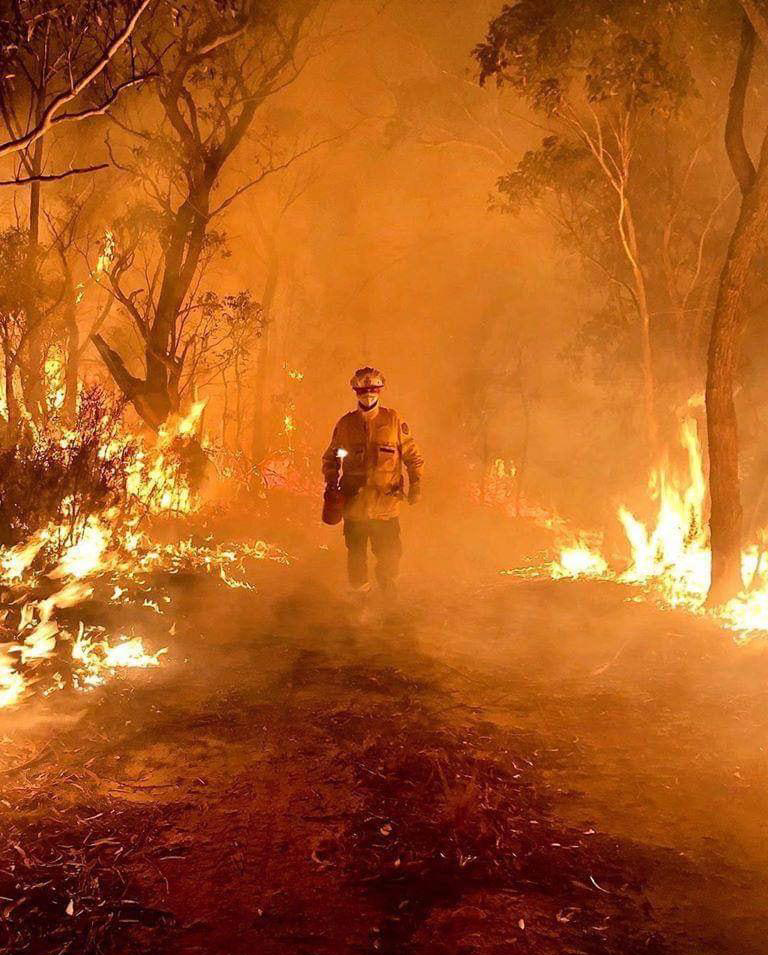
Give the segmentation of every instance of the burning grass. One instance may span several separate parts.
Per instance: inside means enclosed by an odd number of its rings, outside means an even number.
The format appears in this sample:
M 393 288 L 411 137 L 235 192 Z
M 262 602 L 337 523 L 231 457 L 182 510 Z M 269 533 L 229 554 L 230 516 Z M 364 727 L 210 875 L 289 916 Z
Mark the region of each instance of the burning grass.
M 140 637 L 129 632 L 108 633 L 105 627 L 75 619 L 70 611 L 91 598 L 97 586 L 108 584 L 113 604 L 139 602 L 165 616 L 168 598 L 153 589 L 153 574 L 214 573 L 229 587 L 252 588 L 246 577 L 254 560 L 288 558 L 262 541 L 226 546 L 201 538 L 162 543 L 153 539 L 151 523 L 161 517 L 181 520 L 197 511 L 205 456 L 196 434 L 203 405 L 195 405 L 187 416 L 170 421 L 152 444 L 126 430 L 121 406 L 112 404 L 99 388 L 83 391 L 73 427 L 54 417 L 44 431 L 31 426 L 23 441 L 5 453 L 7 470 L 0 487 L 0 524 L 4 517 L 7 546 L 0 551 L 0 708 L 19 703 L 45 674 L 44 692 L 66 687 L 84 689 L 101 684 L 119 669 L 157 667 L 166 648 L 148 651 Z
M 557 557 L 548 563 L 511 572 L 525 576 L 548 575 L 555 579 L 590 578 L 608 580 L 641 588 L 646 595 L 665 606 L 682 608 L 695 613 L 705 613 L 733 632 L 740 642 L 768 633 L 768 562 L 763 560 L 765 544 L 752 546 L 742 553 L 742 576 L 745 586 L 740 594 L 722 606 L 712 608 L 704 606 L 710 582 L 711 558 L 705 512 L 707 489 L 696 422 L 688 418 L 681 427 L 681 443 L 687 455 L 687 470 L 677 475 L 666 462 L 652 472 L 649 481 L 649 497 L 656 509 L 655 518 L 646 523 L 622 505 L 617 511 L 623 529 L 630 556 L 622 569 L 619 561 L 608 560 L 595 535 L 576 534 L 561 543 Z

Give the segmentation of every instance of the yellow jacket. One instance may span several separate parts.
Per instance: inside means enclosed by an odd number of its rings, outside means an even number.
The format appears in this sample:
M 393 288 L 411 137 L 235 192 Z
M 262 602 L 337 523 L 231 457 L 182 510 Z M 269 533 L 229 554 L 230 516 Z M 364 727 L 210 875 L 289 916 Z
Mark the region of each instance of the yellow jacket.
M 389 519 L 397 517 L 404 494 L 404 467 L 408 474 L 409 486 L 417 485 L 421 478 L 424 462 L 407 425 L 394 410 L 377 406 L 372 412 L 364 412 L 358 409 L 343 416 L 336 425 L 329 445 L 323 456 L 323 473 L 327 484 L 340 480 L 341 488 L 345 495 L 344 518 L 351 520 Z M 339 450 L 347 452 L 346 456 L 339 456 Z

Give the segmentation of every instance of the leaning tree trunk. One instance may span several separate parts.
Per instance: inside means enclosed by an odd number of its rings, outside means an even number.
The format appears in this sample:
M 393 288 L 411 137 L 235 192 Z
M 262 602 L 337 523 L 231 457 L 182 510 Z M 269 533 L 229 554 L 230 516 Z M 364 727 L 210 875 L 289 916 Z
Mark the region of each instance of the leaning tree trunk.
M 152 323 L 146 334 L 145 347 L 146 372 L 143 379 L 132 374 L 118 352 L 111 348 L 100 334 L 93 334 L 91 338 L 115 382 L 143 420 L 152 430 L 157 430 L 173 412 L 179 412 L 179 383 L 181 367 L 173 353 L 179 313 L 190 289 L 201 258 L 208 221 L 211 193 L 215 179 L 215 167 L 205 170 L 200 184 L 178 209 L 171 230 L 171 237 L 164 254 L 163 276 Z
M 163 274 L 154 317 L 146 342 L 145 352 L 147 394 L 163 420 L 171 413 L 179 410 L 177 389 L 171 387 L 173 375 L 170 364 L 173 339 L 181 307 L 190 288 L 201 256 L 208 218 L 212 181 L 207 181 L 190 196 L 179 209 L 171 231 L 171 238 L 166 251 Z

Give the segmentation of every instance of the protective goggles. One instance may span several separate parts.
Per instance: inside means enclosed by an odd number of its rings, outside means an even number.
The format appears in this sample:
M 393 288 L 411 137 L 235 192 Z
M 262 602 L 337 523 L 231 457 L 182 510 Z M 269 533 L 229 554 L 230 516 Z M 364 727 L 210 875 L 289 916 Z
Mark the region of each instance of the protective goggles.
M 364 386 L 362 387 L 355 387 L 354 389 L 355 393 L 359 395 L 372 393 L 376 394 L 380 392 L 383 386 Z

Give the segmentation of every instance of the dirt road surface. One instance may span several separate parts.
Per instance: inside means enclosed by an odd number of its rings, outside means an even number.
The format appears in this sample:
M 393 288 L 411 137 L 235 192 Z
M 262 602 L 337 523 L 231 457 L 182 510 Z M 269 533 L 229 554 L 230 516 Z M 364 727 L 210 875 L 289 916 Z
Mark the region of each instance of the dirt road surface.
M 478 516 L 439 521 L 425 509 L 405 526 L 410 547 L 397 607 L 353 608 L 344 593 L 339 534 L 296 520 L 277 541 L 295 557 L 290 566 L 266 561 L 251 578 L 255 590 L 229 589 L 210 577 L 170 577 L 155 584 L 170 600 L 164 620 L 145 612 L 142 624 L 153 645 L 170 647 L 161 668 L 132 675 L 85 695 L 54 694 L 1 717 L 4 746 L 0 779 L 0 941 L 3 952 L 313 955 L 371 952 L 497 955 L 504 953 L 723 953 L 764 955 L 768 933 L 768 727 L 766 643 L 740 648 L 710 622 L 656 608 L 615 584 L 518 579 L 498 573 L 525 557 L 525 529 L 489 520 L 478 534 Z

